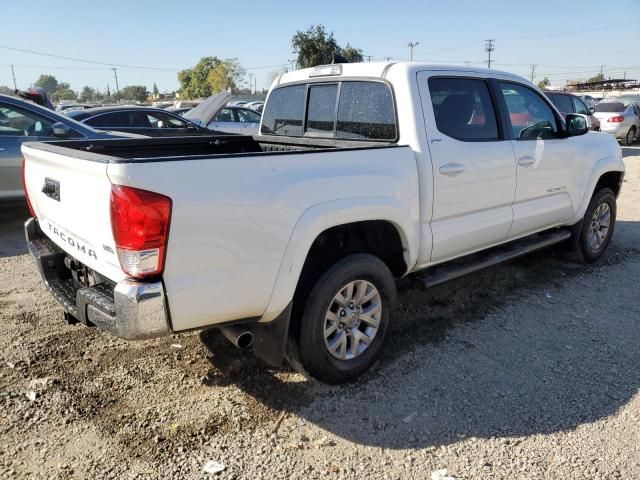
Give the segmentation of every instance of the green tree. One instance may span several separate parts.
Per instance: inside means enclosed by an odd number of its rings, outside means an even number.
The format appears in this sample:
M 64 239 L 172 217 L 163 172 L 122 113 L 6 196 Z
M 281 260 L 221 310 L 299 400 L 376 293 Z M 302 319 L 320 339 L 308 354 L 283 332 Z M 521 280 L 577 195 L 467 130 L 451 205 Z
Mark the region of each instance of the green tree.
M 14 90 L 6 86 L 2 85 L 0 85 L 0 94 L 13 94 L 14 92 Z
M 46 75 L 41 75 L 38 79 L 34 84 L 34 86 L 43 88 L 47 92 L 45 93 L 51 94 L 56 91 L 59 87 L 57 79 L 53 75 L 49 75 L 45 74 Z
M 594 82 L 603 81 L 605 80 L 605 76 L 601 73 L 598 73 L 598 74 L 588 79 L 587 82 Z
M 120 94 L 121 98 L 128 101 L 132 101 L 143 102 L 147 100 L 148 93 L 145 86 L 137 85 L 131 85 L 125 87 L 121 89 Z
M 178 72 L 178 78 L 180 85 L 180 93 L 182 97 L 186 99 L 195 98 L 203 98 L 212 95 L 211 87 L 208 81 L 209 73 L 222 61 L 216 57 L 202 57 L 195 67 Z
M 96 98 L 96 90 L 93 88 L 89 86 L 84 86 L 81 91 L 79 95 L 79 99 L 86 102 L 94 101 Z
M 153 84 L 153 89 L 152 91 L 154 95 L 158 95 L 159 93 L 158 87 L 157 86 L 155 82 Z
M 539 84 L 537 84 L 538 88 L 539 88 L 543 90 L 550 86 L 551 84 L 550 80 L 546 77 L 544 79 L 537 83 Z
M 300 68 L 307 68 L 319 65 L 332 63 L 334 54 L 339 54 L 346 58 L 349 62 L 360 62 L 364 59 L 362 50 L 348 44 L 343 48 L 339 45 L 334 37 L 333 32 L 327 33 L 323 25 L 313 25 L 305 31 L 297 31 L 292 40 L 292 46 L 294 51 L 297 55 L 297 63 Z
M 344 57 L 351 63 L 358 63 L 363 61 L 363 50 L 351 46 L 348 42 L 345 47 L 341 49 L 340 54 Z
M 69 88 L 59 88 L 54 92 L 50 95 L 52 102 L 58 102 L 68 100 L 73 100 L 77 98 L 77 94 Z
M 305 31 L 297 31 L 292 40 L 292 46 L 294 51 L 297 55 L 297 63 L 300 68 L 307 68 L 319 65 L 331 63 L 333 54 L 339 52 L 339 47 L 332 33 L 327 34 L 323 25 L 313 25 Z
M 233 93 L 237 93 L 241 85 L 240 84 L 246 72 L 237 59 L 226 59 L 210 70 L 207 77 L 207 82 L 211 90 L 211 94 L 215 94 L 227 90 Z

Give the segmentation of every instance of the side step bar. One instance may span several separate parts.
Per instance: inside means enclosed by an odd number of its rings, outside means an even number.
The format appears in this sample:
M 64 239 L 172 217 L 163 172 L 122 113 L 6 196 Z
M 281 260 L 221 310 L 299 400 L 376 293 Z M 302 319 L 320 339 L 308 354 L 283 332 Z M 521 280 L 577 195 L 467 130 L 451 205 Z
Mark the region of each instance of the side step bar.
M 425 287 L 428 288 L 488 267 L 492 266 L 564 241 L 571 237 L 571 229 L 559 229 L 548 232 L 537 234 L 483 251 L 441 264 L 428 269 L 423 275 L 419 276 Z

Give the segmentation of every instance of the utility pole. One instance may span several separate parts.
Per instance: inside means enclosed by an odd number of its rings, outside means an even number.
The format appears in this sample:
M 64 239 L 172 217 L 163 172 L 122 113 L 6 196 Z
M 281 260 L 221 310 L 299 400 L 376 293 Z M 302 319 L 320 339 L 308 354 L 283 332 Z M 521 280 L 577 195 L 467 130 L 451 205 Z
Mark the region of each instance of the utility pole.
M 294 71 L 295 69 L 295 60 L 289 60 L 289 62 L 291 65 L 291 71 Z
M 366 57 L 368 62 L 371 62 L 372 55 L 367 55 L 364 57 Z
M 120 103 L 120 96 L 118 80 L 117 74 L 117 70 L 115 67 L 111 69 L 113 70 L 116 84 L 117 97 L 117 101 L 119 105 Z
M 248 73 L 249 79 L 250 94 L 253 94 L 253 73 Z
M 603 71 L 604 65 L 601 65 L 600 68 L 600 77 L 603 78 L 604 78 Z
M 410 49 L 410 61 L 413 61 L 413 51 L 414 47 L 416 47 L 421 42 L 414 42 L 416 43 L 410 42 L 408 45 L 408 46 Z
M 14 89 L 17 90 L 17 85 L 15 76 L 14 67 L 15 66 L 11 65 L 12 77 L 13 77 Z
M 494 44 L 495 40 L 493 39 L 487 39 L 485 42 L 485 50 L 488 54 L 488 61 L 487 59 L 488 69 L 492 68 L 491 67 L 491 52 L 495 50 L 495 48 Z
M 535 76 L 536 64 L 531 64 L 531 75 L 530 80 L 532 84 Z
M 390 63 L 391 57 L 386 57 L 388 63 L 389 61 Z

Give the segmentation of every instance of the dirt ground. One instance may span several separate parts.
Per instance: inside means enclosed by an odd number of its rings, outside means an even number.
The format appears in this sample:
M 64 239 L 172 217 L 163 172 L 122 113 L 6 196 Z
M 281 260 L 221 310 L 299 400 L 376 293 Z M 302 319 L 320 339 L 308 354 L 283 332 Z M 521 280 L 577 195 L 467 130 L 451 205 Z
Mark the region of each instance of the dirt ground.
M 28 213 L 21 203 L 0 206 L 0 439 L 0 478 L 119 479 L 213 478 L 236 479 L 342 478 L 445 479 L 444 472 L 456 479 L 640 479 L 640 147 L 623 149 L 627 168 L 614 239 L 605 258 L 593 266 L 576 265 L 551 252 L 542 252 L 423 292 L 411 281 L 401 281 L 399 308 L 382 361 L 357 384 L 339 387 L 320 386 L 288 370 L 272 370 L 231 346 L 218 332 L 192 333 L 151 341 L 128 343 L 96 330 L 65 324 L 61 309 L 45 290 L 25 249 L 21 226 Z M 202 469 L 211 459 L 226 466 L 220 474 L 207 474 Z

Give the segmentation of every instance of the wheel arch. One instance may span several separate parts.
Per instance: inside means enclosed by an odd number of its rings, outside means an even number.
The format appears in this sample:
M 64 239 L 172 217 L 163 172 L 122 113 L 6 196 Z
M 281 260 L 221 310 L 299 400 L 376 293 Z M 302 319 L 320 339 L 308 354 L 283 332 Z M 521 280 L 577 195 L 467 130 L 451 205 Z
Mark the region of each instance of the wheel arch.
M 282 260 L 269 304 L 261 321 L 270 321 L 292 301 L 307 260 L 323 236 L 344 233 L 344 230 L 352 232 L 372 227 L 378 236 L 388 232 L 395 232 L 401 245 L 402 267 L 397 261 L 381 258 L 390 268 L 395 276 L 401 276 L 409 272 L 416 263 L 419 244 L 419 223 L 417 211 L 412 216 L 412 210 L 395 199 L 386 197 L 363 197 L 359 198 L 338 200 L 319 204 L 306 210 L 296 224 L 289 241 Z M 352 253 L 359 250 L 344 250 Z M 369 249 L 368 253 L 376 254 Z
M 589 181 L 578 210 L 576 213 L 575 222 L 581 221 L 586 211 L 590 201 L 596 191 L 603 187 L 607 187 L 612 189 L 616 197 L 620 194 L 625 171 L 621 153 L 618 159 L 607 157 L 600 160 L 594 165 Z

